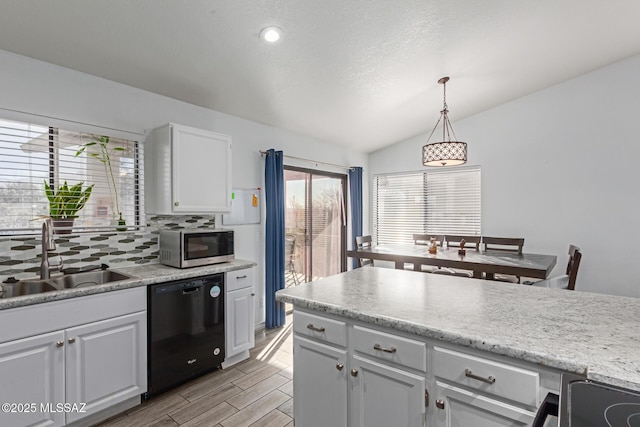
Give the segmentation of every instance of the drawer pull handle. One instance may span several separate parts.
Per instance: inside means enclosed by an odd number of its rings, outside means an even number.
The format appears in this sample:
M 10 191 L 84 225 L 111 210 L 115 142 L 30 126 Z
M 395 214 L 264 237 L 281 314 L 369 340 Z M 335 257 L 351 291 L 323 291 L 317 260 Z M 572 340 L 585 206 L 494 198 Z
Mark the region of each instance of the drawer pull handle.
M 488 378 L 482 377 L 472 373 L 473 372 L 469 369 L 465 369 L 465 376 L 488 384 L 493 384 L 496 382 L 496 378 L 492 376 L 486 377 Z
M 236 276 L 236 279 L 243 279 L 247 278 L 247 275 L 242 275 L 244 276 Z
M 325 332 L 325 328 L 323 327 L 316 327 L 312 324 L 311 323 L 307 325 L 307 329 L 309 329 L 318 332 Z
M 436 401 L 436 407 L 440 409 L 444 409 L 445 408 L 445 404 L 444 400 L 439 399 L 437 400 Z
M 376 350 L 385 352 L 390 353 L 394 353 L 398 350 L 394 347 L 386 348 L 381 347 L 379 344 L 375 344 L 373 348 Z
M 336 369 L 340 371 L 344 368 L 344 364 L 339 362 L 336 365 Z

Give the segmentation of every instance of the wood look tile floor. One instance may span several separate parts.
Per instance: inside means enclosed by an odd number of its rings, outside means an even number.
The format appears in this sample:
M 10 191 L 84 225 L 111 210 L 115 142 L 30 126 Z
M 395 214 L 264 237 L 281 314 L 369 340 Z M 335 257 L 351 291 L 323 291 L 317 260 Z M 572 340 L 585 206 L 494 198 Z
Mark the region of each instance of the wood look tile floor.
M 104 427 L 173 427 L 177 426 L 194 427 L 293 427 L 293 421 L 293 343 L 291 324 L 291 315 L 287 315 L 287 325 L 276 330 L 260 331 L 256 334 L 256 346 L 251 351 L 251 358 L 226 369 L 213 372 L 146 401 L 142 404 L 95 426 Z

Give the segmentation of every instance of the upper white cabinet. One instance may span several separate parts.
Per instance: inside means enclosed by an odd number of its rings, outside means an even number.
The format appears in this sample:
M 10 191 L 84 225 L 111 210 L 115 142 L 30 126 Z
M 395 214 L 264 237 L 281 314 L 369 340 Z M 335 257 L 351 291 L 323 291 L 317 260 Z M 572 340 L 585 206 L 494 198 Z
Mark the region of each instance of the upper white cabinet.
M 144 149 L 145 185 L 145 204 L 147 213 L 152 214 L 176 215 L 193 214 L 208 214 L 216 212 L 229 212 L 231 208 L 231 137 L 213 132 L 171 123 L 154 130 L 146 140 Z

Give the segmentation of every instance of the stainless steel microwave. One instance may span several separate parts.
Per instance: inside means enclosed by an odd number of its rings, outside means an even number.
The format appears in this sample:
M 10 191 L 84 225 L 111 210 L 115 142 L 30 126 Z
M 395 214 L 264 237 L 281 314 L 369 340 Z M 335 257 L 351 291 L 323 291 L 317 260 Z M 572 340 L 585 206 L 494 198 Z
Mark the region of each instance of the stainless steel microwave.
M 161 263 L 178 268 L 186 268 L 230 261 L 234 259 L 234 234 L 232 230 L 214 229 L 184 229 L 180 230 L 160 230 L 159 237 L 159 258 Z

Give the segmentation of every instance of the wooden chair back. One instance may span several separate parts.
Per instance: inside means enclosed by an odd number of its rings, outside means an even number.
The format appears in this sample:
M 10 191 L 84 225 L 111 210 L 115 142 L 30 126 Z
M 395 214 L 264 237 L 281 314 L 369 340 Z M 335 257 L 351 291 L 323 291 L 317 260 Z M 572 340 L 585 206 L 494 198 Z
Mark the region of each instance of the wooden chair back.
M 356 236 L 354 240 L 354 250 L 363 249 L 368 249 L 372 247 L 372 235 L 366 235 L 364 236 Z M 364 258 L 357 258 L 358 262 L 358 267 L 362 267 L 368 265 L 373 266 L 373 260 Z
M 460 243 L 464 238 L 465 242 L 465 248 L 470 248 L 475 247 L 475 250 L 479 252 L 480 248 L 481 236 L 475 236 L 453 235 L 444 235 L 448 246 L 460 247 Z
M 566 273 L 569 277 L 567 290 L 574 290 L 576 283 L 578 270 L 580 263 L 582 255 L 579 247 L 570 244 L 569 249 L 569 261 L 567 267 Z
M 484 246 L 484 250 L 497 250 L 517 253 L 522 254 L 524 243 L 525 238 L 514 238 L 492 237 L 483 236 L 482 241 Z
M 428 245 L 430 244 L 430 240 L 432 237 L 436 239 L 436 242 L 437 246 L 442 246 L 442 243 L 444 239 L 444 236 L 440 235 L 422 234 L 413 234 L 413 236 L 414 244 L 419 245 Z

